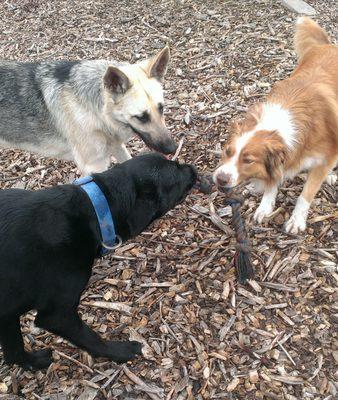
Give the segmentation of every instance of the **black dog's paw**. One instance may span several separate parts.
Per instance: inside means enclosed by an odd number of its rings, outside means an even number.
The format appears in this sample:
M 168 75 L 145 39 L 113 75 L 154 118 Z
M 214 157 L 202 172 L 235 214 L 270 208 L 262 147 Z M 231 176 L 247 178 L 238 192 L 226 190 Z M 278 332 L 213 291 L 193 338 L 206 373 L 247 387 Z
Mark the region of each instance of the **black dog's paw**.
M 48 349 L 44 349 L 28 353 L 25 353 L 25 355 L 24 359 L 17 362 L 16 363 L 26 370 L 39 370 L 48 368 L 52 361 L 52 353 L 51 349 L 46 348 Z
M 142 354 L 142 345 L 140 342 L 134 341 L 125 341 L 121 342 L 112 342 L 110 343 L 110 347 L 111 353 L 109 358 L 114 361 L 118 363 L 125 363 L 125 362 L 133 360 L 138 355 Z

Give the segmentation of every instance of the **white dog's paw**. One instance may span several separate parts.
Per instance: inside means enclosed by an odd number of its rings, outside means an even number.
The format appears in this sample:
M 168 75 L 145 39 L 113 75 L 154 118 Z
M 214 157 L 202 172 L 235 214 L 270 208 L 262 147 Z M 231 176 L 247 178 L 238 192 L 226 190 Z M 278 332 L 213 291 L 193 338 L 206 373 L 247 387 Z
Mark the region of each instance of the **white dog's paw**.
M 293 213 L 290 218 L 285 224 L 285 231 L 288 233 L 295 234 L 295 235 L 306 230 L 306 220 L 303 215 Z
M 329 185 L 334 186 L 336 184 L 337 180 L 337 174 L 336 174 L 332 172 L 330 173 L 329 173 L 326 179 L 326 181 Z
M 272 213 L 273 209 L 273 205 L 269 204 L 260 204 L 258 208 L 256 210 L 254 216 L 254 220 L 259 223 L 261 223 L 265 217 L 266 217 Z

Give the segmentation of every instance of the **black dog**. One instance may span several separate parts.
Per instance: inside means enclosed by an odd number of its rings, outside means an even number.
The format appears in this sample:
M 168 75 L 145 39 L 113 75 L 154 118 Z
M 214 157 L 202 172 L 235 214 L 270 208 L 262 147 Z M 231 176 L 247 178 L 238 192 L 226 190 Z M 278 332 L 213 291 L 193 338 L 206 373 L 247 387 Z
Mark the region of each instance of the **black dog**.
M 101 252 L 101 233 L 96 216 L 89 197 L 78 185 L 62 185 L 44 190 L 32 191 L 13 189 L 0 191 L 0 340 L 5 360 L 9 364 L 15 363 L 26 369 L 37 369 L 46 368 L 51 362 L 51 351 L 47 349 L 31 352 L 25 352 L 19 322 L 20 315 L 32 309 L 37 310 L 36 325 L 63 337 L 96 357 L 106 357 L 117 362 L 125 362 L 132 359 L 141 352 L 141 345 L 137 342 L 105 342 L 80 319 L 77 310 L 81 294 L 85 287 L 91 274 L 94 260 Z M 117 234 L 125 241 L 137 235 L 153 221 L 182 201 L 196 182 L 197 174 L 193 167 L 167 160 L 159 154 L 149 154 L 134 158 L 107 171 L 93 176 L 93 180 L 100 188 L 107 200 L 112 214 Z

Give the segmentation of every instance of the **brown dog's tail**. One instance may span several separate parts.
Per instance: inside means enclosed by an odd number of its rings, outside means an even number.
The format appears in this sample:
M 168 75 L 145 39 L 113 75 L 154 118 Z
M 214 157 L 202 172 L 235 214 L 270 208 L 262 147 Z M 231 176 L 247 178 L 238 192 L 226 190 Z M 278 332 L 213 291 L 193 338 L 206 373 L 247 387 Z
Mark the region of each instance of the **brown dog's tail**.
M 330 44 L 330 41 L 326 32 L 314 21 L 308 17 L 298 17 L 296 24 L 296 28 L 294 40 L 294 45 L 299 61 L 314 45 Z

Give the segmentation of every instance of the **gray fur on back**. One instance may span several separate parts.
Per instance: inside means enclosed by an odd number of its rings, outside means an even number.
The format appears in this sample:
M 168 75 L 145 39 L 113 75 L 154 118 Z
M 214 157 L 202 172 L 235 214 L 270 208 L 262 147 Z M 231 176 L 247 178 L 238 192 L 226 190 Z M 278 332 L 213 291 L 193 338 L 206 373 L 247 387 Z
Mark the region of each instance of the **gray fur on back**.
M 112 63 L 102 60 L 79 62 L 59 61 L 39 63 L 0 62 L 0 139 L 19 147 L 26 143 L 37 146 L 50 142 L 65 142 L 65 138 L 60 128 L 61 124 L 57 120 L 63 117 L 62 96 L 65 91 L 73 93 L 82 106 L 97 114 L 103 106 L 102 93 L 102 79 L 107 67 Z

